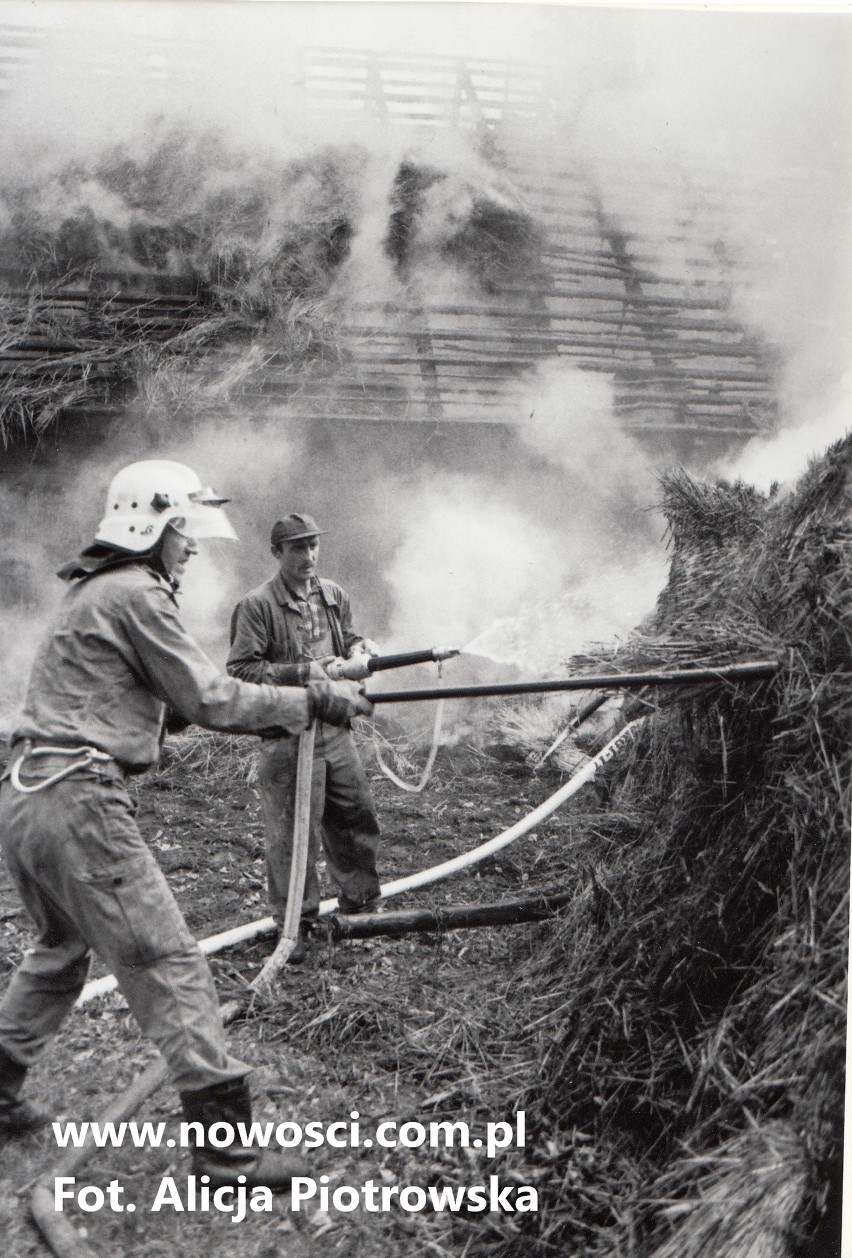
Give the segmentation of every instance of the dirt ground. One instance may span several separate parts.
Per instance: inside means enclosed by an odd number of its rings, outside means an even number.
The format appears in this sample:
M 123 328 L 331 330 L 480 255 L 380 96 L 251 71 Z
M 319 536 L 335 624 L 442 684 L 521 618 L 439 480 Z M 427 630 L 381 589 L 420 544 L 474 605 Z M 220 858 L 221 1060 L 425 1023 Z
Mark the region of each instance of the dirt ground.
M 513 1121 L 476 1067 L 478 1011 L 499 992 L 545 926 L 525 925 L 343 943 L 314 942 L 305 965 L 288 967 L 274 1007 L 235 1023 L 228 1032 L 234 1053 L 255 1064 L 252 1087 L 259 1119 L 345 1121 L 357 1109 L 363 1131 L 385 1119 L 432 1121 L 464 1119 L 481 1132 L 486 1121 Z M 448 1214 L 320 1210 L 315 1199 L 294 1213 L 288 1197 L 236 1224 L 227 1212 L 149 1211 L 162 1177 L 189 1173 L 187 1152 L 126 1148 L 96 1151 L 78 1181 L 104 1187 L 116 1176 L 138 1212 L 69 1212 L 98 1254 L 166 1258 L 363 1256 L 476 1253 L 476 1228 L 491 1228 L 487 1212 L 463 1226 Z M 141 827 L 164 869 L 193 931 L 199 938 L 267 915 L 259 799 L 251 780 L 253 741 L 205 735 L 173 742 L 162 767 L 134 783 Z M 385 830 L 379 870 L 384 881 L 442 862 L 500 832 L 554 791 L 564 778 L 555 772 L 536 774 L 505 750 L 443 749 L 431 783 L 422 795 L 405 795 L 380 775 L 367 747 L 365 754 Z M 28 1082 L 28 1093 L 69 1119 L 95 1118 L 154 1056 L 115 993 L 75 1012 Z M 387 902 L 394 907 L 494 901 L 562 882 L 566 853 L 595 827 L 595 788 L 588 788 L 538 829 L 483 863 L 447 880 Z M 313 1176 L 328 1175 L 328 1185 L 488 1184 L 489 1166 L 484 1150 L 323 1148 L 309 1154 Z M 0 1222 L 10 1256 L 32 1258 L 47 1252 L 27 1216 L 26 1186 L 52 1166 L 59 1153 L 51 1131 L 0 1148 Z M 242 993 L 273 947 L 268 937 L 210 958 L 222 998 Z M 0 902 L 3 966 L 10 972 L 28 941 L 28 922 L 4 873 Z M 136 1119 L 169 1120 L 177 1133 L 178 1096 L 166 1085 L 144 1104 Z M 523 1183 L 535 1183 L 537 1151 L 530 1149 Z

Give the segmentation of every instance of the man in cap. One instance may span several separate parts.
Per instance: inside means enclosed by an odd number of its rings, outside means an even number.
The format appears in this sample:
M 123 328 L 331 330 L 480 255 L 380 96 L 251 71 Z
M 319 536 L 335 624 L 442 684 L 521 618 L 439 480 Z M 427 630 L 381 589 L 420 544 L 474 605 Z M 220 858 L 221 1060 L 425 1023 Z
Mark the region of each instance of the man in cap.
M 333 727 L 370 708 L 351 682 L 310 681 L 297 687 L 246 684 L 221 673 L 182 628 L 175 596 L 179 578 L 200 537 L 236 538 L 218 497 L 183 464 L 157 460 L 131 464 L 114 477 L 94 543 L 59 574 L 70 583 L 55 624 L 38 650 L 0 793 L 0 833 L 9 870 L 39 933 L 14 975 L 0 1005 L 0 1135 L 19 1135 L 43 1125 L 48 1119 L 19 1097 L 25 1075 L 72 1008 L 86 980 L 92 949 L 110 967 L 134 1017 L 164 1055 L 188 1121 L 196 1125 L 195 1170 L 214 1186 L 237 1183 L 282 1188 L 304 1171 L 302 1161 L 240 1144 L 210 1149 L 203 1135 L 213 1123 L 251 1124 L 248 1065 L 229 1054 L 212 977 L 163 875 L 139 833 L 125 779 L 157 761 L 167 715 L 216 730 L 296 735 L 316 717 Z
M 228 672 L 241 680 L 284 685 L 305 684 L 313 679 L 336 678 L 362 679 L 368 675 L 367 660 L 378 648 L 354 631 L 349 597 L 337 583 L 316 576 L 320 537 L 324 532 L 310 515 L 294 512 L 273 525 L 270 548 L 279 568 L 275 576 L 245 596 L 233 611 Z M 321 721 L 317 724 L 311 794 L 311 832 L 300 936 L 289 960 L 303 961 L 311 923 L 317 916 L 320 900 L 316 862 L 324 849 L 327 867 L 337 889 L 340 912 L 358 912 L 375 904 L 381 892 L 376 867 L 380 828 L 369 785 L 350 730 Z M 285 915 L 292 852 L 298 740 L 286 734 L 264 738 L 259 761 L 258 780 L 265 826 L 268 890 L 272 915 L 280 927 Z

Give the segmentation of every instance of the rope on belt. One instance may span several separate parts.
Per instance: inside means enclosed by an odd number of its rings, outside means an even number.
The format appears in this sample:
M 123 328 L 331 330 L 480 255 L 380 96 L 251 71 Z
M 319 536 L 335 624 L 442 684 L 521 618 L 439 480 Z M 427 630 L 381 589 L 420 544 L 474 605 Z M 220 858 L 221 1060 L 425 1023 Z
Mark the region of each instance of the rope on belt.
M 74 747 L 66 747 L 43 745 L 34 747 L 25 742 L 24 751 L 11 768 L 9 779 L 12 787 L 20 793 L 33 794 L 48 788 L 74 773 L 90 767 L 94 762 L 110 762 L 114 757 L 92 746 L 86 745 Z M 82 757 L 65 766 L 49 777 L 34 784 L 27 785 L 20 780 L 20 770 L 27 758 L 47 755 Z

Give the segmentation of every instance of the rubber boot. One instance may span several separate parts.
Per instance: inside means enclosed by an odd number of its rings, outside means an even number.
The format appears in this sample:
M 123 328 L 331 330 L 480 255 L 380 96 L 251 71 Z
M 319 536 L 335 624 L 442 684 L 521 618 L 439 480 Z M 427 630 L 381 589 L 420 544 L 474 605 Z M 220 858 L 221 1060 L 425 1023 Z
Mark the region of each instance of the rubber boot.
M 193 1153 L 193 1170 L 196 1175 L 208 1175 L 211 1188 L 238 1184 L 238 1177 L 244 1176 L 243 1185 L 248 1189 L 258 1186 L 266 1186 L 272 1191 L 289 1190 L 293 1176 L 309 1176 L 309 1168 L 304 1159 L 294 1154 L 285 1154 L 240 1143 L 237 1123 L 243 1123 L 248 1130 L 252 1120 L 252 1108 L 249 1088 L 243 1079 L 209 1086 L 205 1089 L 181 1092 L 180 1096 L 186 1122 L 201 1124 L 206 1135 L 203 1148 L 196 1143 Z M 211 1125 L 222 1122 L 230 1124 L 235 1134 L 235 1142 L 227 1148 L 212 1147 L 207 1136 Z
M 307 959 L 308 947 L 312 932 L 312 921 L 301 921 L 297 936 L 292 950 L 288 959 L 290 964 L 301 964 Z
M 342 915 L 354 915 L 369 914 L 382 911 L 381 906 L 381 896 L 375 896 L 365 902 L 356 902 L 341 894 L 338 898 L 338 912 Z
M 16 1061 L 0 1045 L 0 1138 L 16 1137 L 32 1133 L 42 1128 L 51 1121 L 50 1115 L 18 1097 L 27 1073 L 27 1068 Z
M 303 964 L 307 957 L 309 942 L 312 934 L 313 926 L 313 919 L 301 921 L 292 949 L 288 958 L 288 964 Z M 280 941 L 282 932 L 280 924 L 276 928 L 274 939 L 276 946 Z

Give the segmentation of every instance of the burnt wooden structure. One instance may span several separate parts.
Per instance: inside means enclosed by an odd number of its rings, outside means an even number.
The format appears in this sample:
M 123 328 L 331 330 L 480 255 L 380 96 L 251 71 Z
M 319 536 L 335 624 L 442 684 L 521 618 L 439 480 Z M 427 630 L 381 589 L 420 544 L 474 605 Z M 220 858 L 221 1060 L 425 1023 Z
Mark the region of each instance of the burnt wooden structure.
M 461 299 L 443 299 L 413 278 L 394 301 L 345 302 L 337 325 L 335 352 L 301 369 L 290 355 L 265 344 L 266 366 L 252 406 L 280 407 L 296 418 L 325 421 L 513 425 L 541 386 L 540 369 L 568 368 L 604 375 L 611 384 L 614 408 L 622 426 L 670 449 L 728 445 L 775 426 L 777 362 L 771 348 L 746 331 L 730 311 L 731 264 L 701 217 L 709 190 L 698 190 L 694 217 L 666 222 L 644 210 L 640 188 L 629 213 L 615 213 L 592 177 L 579 165 L 541 171 L 500 150 L 501 128 L 518 124 L 543 131 L 555 123 L 546 74 L 539 69 L 495 62 L 315 49 L 302 51 L 297 89 L 313 108 L 358 110 L 387 124 L 413 128 L 456 127 L 477 132 L 494 155 L 497 181 L 509 189 L 513 208 L 536 226 L 535 255 L 524 269 L 493 267 L 485 286 L 469 285 Z M 129 341 L 171 342 L 216 313 L 211 293 L 195 282 L 141 270 L 133 275 L 90 275 L 39 286 L 27 274 L 0 276 L 6 327 L 0 346 L 0 404 L 6 408 L 4 435 L 14 428 L 8 409 L 28 382 L 43 387 L 45 425 L 61 410 L 108 411 L 124 401 L 134 348 Z M 245 335 L 228 341 L 226 319 L 211 363 L 222 372 L 245 351 Z

